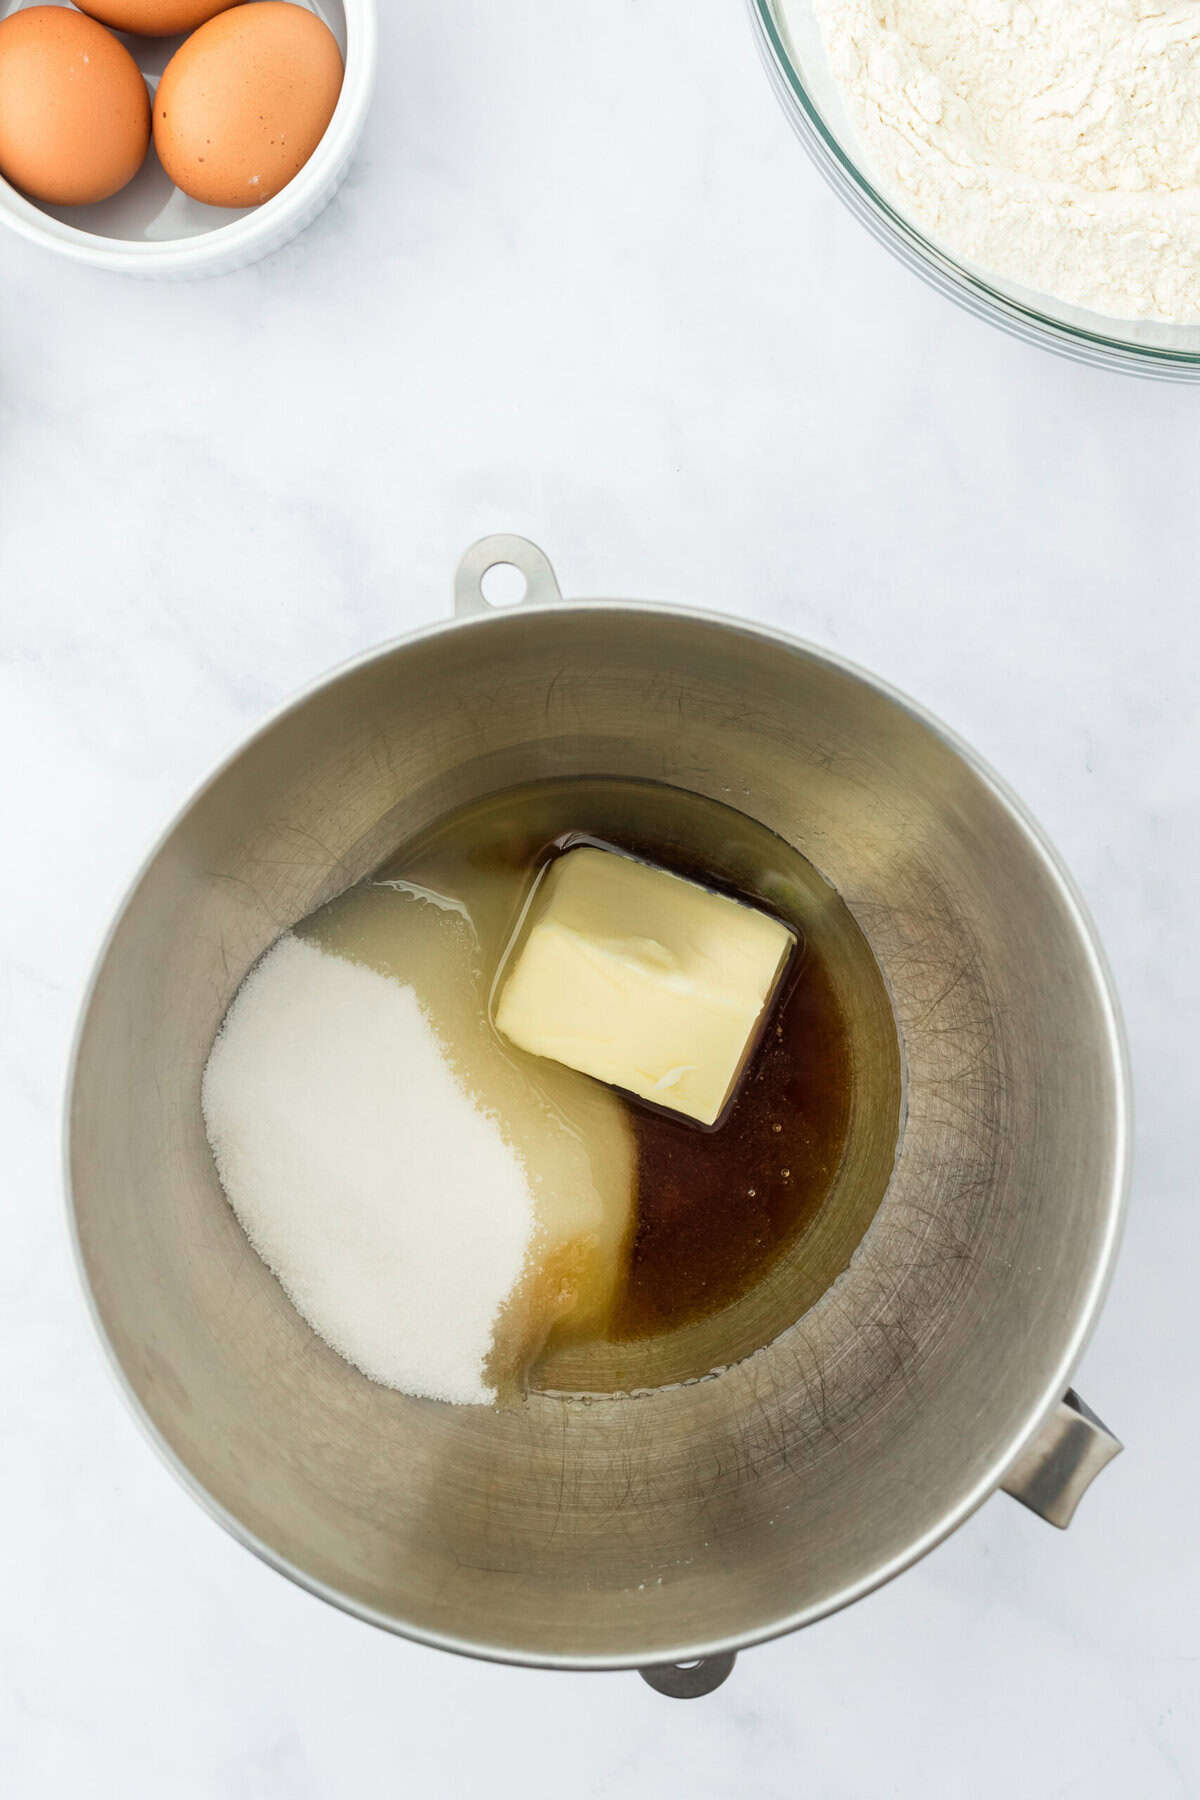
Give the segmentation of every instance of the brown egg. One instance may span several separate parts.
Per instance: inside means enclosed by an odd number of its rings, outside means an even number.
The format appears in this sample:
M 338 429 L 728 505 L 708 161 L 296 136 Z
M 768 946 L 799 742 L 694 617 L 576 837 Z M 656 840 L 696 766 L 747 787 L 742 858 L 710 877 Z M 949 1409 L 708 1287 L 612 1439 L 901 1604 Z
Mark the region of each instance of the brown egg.
M 254 206 L 273 197 L 295 176 L 315 150 L 334 113 L 344 74 L 338 44 L 326 25 L 312 13 L 285 0 L 257 0 L 222 13 L 198 29 L 177 51 L 161 77 L 154 105 L 154 140 L 161 161 L 171 179 L 191 197 L 215 206 Z
M 75 0 L 80 10 L 113 29 L 150 37 L 171 35 L 193 29 L 235 4 L 238 0 Z
M 37 200 L 64 205 L 96 203 L 123 188 L 141 168 L 149 145 L 150 103 L 145 81 L 128 50 L 96 21 L 59 6 L 42 5 L 21 10 L 0 21 L 0 171 L 12 184 Z

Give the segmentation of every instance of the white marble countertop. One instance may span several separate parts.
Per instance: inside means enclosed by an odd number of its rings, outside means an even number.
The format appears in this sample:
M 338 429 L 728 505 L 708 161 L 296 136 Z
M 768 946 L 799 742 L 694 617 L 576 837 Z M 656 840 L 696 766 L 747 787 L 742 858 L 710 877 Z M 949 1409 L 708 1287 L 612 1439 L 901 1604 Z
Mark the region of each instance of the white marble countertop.
M 575 0 L 571 6 L 386 0 L 380 90 L 360 160 L 333 207 L 294 246 L 249 272 L 192 286 L 143 286 L 73 268 L 11 238 L 1 244 L 0 394 L 0 1117 L 7 1145 L 0 1264 L 5 1568 L 0 1614 L 0 1790 L 18 1800 L 314 1800 L 362 1794 L 651 1797 L 1189 1796 L 1200 1792 L 1195 1271 L 1197 704 L 1200 419 L 1195 392 L 1090 372 L 1017 345 L 949 308 L 879 250 L 816 180 L 770 93 L 736 0 Z M 1127 1012 L 1139 1099 L 1135 1196 L 1116 1285 L 1078 1380 L 1128 1446 L 1063 1537 L 1001 1497 L 899 1582 L 833 1620 L 744 1657 L 726 1688 L 694 1706 L 662 1701 L 632 1676 L 548 1676 L 453 1660 L 371 1631 L 297 1591 L 216 1530 L 144 1444 L 100 1362 L 67 1252 L 59 1181 L 58 1120 L 65 1054 L 83 981 L 106 919 L 143 849 L 208 767 L 288 692 L 352 652 L 445 611 L 456 557 L 477 535 L 507 528 L 544 545 L 567 592 L 673 599 L 774 621 L 876 669 L 944 716 L 1022 792 L 1079 877 L 1106 942 Z

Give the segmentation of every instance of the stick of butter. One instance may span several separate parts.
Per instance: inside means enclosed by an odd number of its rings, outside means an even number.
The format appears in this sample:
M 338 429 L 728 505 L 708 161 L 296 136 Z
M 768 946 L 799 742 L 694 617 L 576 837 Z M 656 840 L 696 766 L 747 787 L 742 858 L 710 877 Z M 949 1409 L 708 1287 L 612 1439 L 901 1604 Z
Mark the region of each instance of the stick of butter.
M 720 1117 L 750 1054 L 755 1035 L 796 939 L 790 929 L 768 914 L 624 854 L 586 846 L 568 850 L 551 863 L 536 887 L 516 949 L 502 972 L 494 1015 L 497 1028 L 517 1047 L 544 1056 L 711 1126 Z

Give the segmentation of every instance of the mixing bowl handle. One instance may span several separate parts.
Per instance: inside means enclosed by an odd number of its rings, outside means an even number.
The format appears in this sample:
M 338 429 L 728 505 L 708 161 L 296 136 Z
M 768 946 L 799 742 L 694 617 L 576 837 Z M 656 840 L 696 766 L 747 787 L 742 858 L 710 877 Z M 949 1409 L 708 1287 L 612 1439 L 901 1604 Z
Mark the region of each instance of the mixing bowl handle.
M 536 606 L 561 602 L 562 596 L 552 567 L 544 552 L 529 540 L 510 534 L 495 534 L 479 540 L 465 552 L 456 570 L 453 611 L 458 618 L 487 615 L 495 610 L 508 610 L 488 601 L 483 590 L 484 578 L 492 568 L 503 565 L 515 568 L 525 579 L 524 593 L 508 605 Z
M 1081 1497 L 1099 1473 L 1124 1447 L 1073 1389 L 1068 1391 L 1008 1471 L 1002 1485 L 1004 1491 L 1059 1528 L 1065 1529 L 1070 1523 Z M 683 1663 L 649 1666 L 638 1671 L 644 1680 L 659 1693 L 674 1698 L 699 1698 L 713 1691 L 729 1677 L 735 1661 L 735 1653 L 724 1653 Z
M 1065 1529 L 1070 1523 L 1079 1501 L 1093 1480 L 1124 1447 L 1074 1391 L 1070 1389 L 1008 1471 L 1002 1484 L 1003 1490 L 1055 1526 Z

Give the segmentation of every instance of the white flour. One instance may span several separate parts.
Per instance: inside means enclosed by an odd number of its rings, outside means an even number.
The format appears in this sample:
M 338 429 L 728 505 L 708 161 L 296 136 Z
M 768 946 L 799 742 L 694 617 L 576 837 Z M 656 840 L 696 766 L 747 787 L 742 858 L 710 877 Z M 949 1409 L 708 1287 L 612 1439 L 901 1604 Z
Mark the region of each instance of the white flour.
M 867 171 L 903 212 L 954 256 L 1032 288 L 1113 316 L 1183 322 L 1200 320 L 1200 0 L 921 0 L 811 0 L 847 113 L 860 137 Z M 806 0 L 782 0 L 798 24 Z

